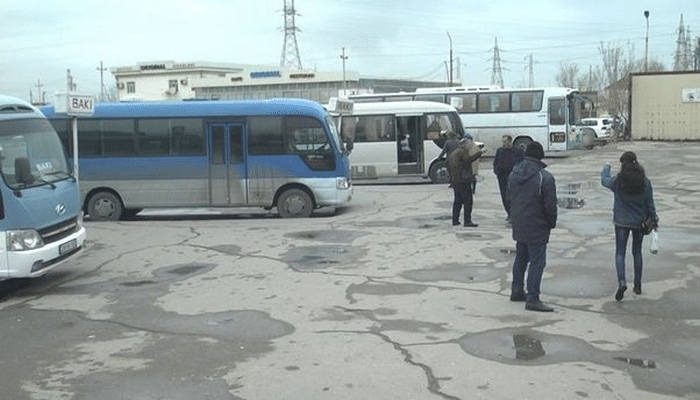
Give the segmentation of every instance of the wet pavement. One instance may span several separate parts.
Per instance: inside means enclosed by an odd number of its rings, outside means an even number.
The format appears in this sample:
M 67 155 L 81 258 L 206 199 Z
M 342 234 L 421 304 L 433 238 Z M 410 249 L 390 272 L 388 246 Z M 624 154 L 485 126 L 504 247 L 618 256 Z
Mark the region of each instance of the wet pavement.
M 130 221 L 88 224 L 88 247 L 78 260 L 40 279 L 0 282 L 0 333 L 1 337 L 0 384 L 7 399 L 515 399 L 700 399 L 700 181 L 697 177 L 700 153 L 699 143 L 641 143 L 616 143 L 546 161 L 558 184 L 559 220 L 548 247 L 548 263 L 542 283 L 542 300 L 556 309 L 552 314 L 525 311 L 522 303 L 510 302 L 510 270 L 515 250 L 488 160 L 482 163 L 473 216 L 479 228 L 451 227 L 451 191 L 447 186 L 418 183 L 357 185 L 351 206 L 332 215 L 326 211 L 311 219 L 284 220 L 265 212 L 145 212 Z M 660 254 L 651 255 L 645 238 L 643 294 L 627 292 L 622 302 L 615 302 L 614 239 L 611 192 L 599 185 L 599 171 L 605 162 L 617 169 L 621 153 L 634 150 L 652 182 L 660 221 Z M 628 279 L 633 276 L 628 252 Z

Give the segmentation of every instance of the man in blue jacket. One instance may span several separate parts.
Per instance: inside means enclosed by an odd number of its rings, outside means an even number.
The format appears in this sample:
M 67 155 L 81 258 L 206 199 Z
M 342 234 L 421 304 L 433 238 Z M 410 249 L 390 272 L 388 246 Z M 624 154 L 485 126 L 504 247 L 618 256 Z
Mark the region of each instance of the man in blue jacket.
M 509 134 L 502 135 L 502 145 L 496 152 L 493 161 L 493 171 L 497 178 L 499 185 L 499 190 L 501 195 L 502 203 L 507 214 L 506 220 L 510 223 L 510 214 L 507 205 L 506 197 L 508 177 L 512 171 L 513 167 L 523 160 L 524 156 L 523 151 L 520 147 L 513 147 L 513 137 Z
M 507 203 L 510 214 L 512 229 L 512 236 L 516 243 L 516 254 L 512 269 L 513 277 L 511 296 L 511 301 L 525 301 L 526 310 L 547 312 L 554 310 L 541 302 L 539 298 L 541 281 L 546 262 L 546 249 L 551 230 L 556 226 L 557 216 L 557 201 L 555 180 L 551 173 L 544 170 L 546 165 L 541 161 L 544 157 L 544 152 L 540 143 L 534 142 L 527 146 L 524 160 L 514 167 L 508 179 L 507 194 Z M 528 269 L 526 292 L 524 278 Z

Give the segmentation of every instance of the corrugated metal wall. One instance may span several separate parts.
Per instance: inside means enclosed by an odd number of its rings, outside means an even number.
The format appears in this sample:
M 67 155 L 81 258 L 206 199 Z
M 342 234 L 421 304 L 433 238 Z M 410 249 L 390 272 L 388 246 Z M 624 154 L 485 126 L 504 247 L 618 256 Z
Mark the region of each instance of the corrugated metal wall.
M 631 135 L 634 140 L 700 140 L 700 76 L 700 72 L 678 72 L 674 73 L 642 74 L 632 75 L 631 88 Z

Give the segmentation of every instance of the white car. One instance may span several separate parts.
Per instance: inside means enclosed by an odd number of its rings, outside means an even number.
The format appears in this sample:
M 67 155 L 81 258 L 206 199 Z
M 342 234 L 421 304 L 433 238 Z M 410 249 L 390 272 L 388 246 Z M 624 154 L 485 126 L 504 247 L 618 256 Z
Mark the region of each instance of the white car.
M 582 127 L 588 127 L 594 130 L 597 138 L 604 138 L 609 136 L 612 131 L 612 126 L 614 121 L 613 118 L 607 117 L 602 118 L 585 118 L 581 120 L 582 124 Z

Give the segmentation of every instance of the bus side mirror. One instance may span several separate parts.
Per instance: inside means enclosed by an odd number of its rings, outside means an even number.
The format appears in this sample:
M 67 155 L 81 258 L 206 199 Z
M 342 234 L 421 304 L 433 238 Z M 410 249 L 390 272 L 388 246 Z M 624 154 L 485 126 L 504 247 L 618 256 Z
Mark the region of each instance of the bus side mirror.
M 32 175 L 30 170 L 30 166 L 28 158 L 24 157 L 19 157 L 15 159 L 15 176 L 17 183 L 29 184 L 33 183 L 35 179 Z

